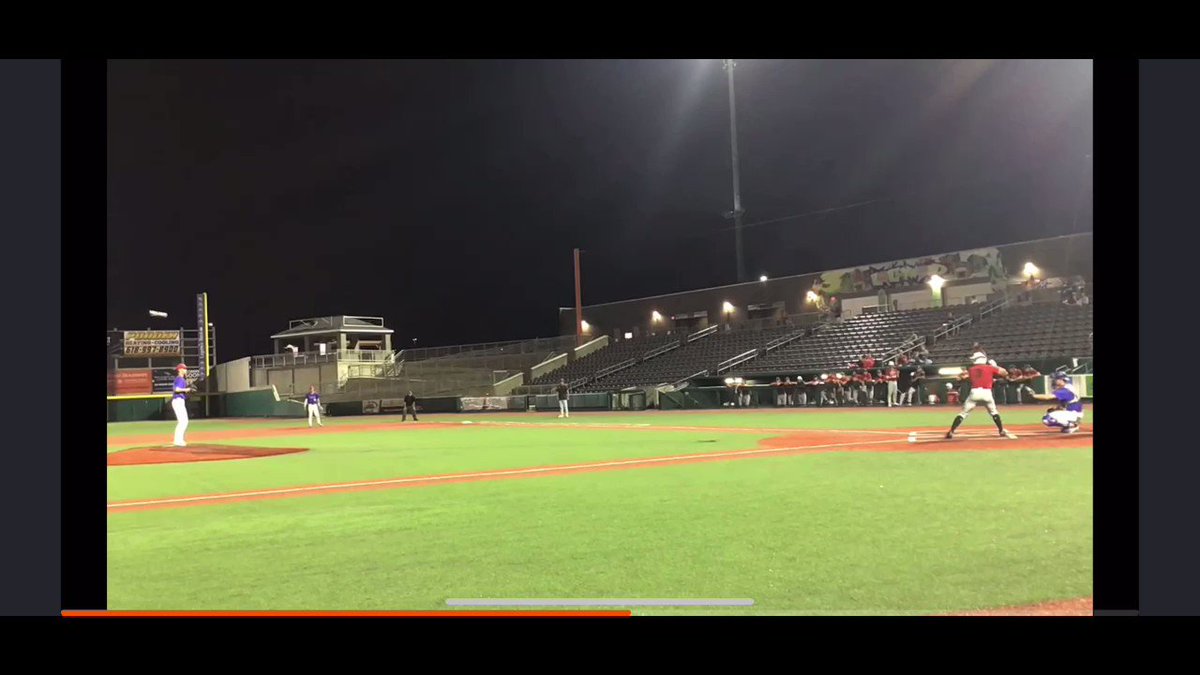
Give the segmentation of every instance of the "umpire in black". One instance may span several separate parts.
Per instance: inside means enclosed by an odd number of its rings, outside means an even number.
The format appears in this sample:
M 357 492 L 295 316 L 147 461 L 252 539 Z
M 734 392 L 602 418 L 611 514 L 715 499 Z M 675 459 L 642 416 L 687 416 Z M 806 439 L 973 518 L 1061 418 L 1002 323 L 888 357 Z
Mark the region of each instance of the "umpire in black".
M 402 414 L 402 422 L 406 420 L 410 413 L 413 417 L 414 421 L 419 421 L 416 412 L 416 403 L 417 399 L 411 390 L 410 390 L 404 398 L 404 404 Z

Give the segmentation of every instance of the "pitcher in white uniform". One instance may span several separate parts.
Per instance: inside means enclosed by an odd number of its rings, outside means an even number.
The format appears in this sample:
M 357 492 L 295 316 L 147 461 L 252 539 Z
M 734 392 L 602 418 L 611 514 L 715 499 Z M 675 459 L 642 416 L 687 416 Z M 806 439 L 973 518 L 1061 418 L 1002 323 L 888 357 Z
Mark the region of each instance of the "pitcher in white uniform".
M 174 436 L 174 447 L 186 447 L 185 432 L 188 425 L 188 416 L 186 406 L 186 394 L 196 390 L 188 385 L 186 380 L 187 368 L 186 364 L 180 364 L 176 367 L 177 375 L 174 383 L 172 400 L 171 405 L 177 420 Z

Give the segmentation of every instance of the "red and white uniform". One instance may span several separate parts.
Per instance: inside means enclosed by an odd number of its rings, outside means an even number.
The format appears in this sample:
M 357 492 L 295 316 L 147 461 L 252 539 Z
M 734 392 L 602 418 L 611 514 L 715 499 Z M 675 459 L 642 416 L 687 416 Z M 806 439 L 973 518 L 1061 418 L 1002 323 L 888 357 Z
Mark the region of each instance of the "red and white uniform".
M 971 384 L 970 392 L 964 402 L 962 412 L 964 417 L 979 404 L 984 404 L 990 414 L 994 415 L 998 414 L 993 394 L 994 381 L 1003 371 L 999 368 L 987 363 L 977 364 L 968 369 L 967 374 Z
M 900 373 L 898 369 L 890 365 L 884 374 L 884 379 L 887 385 L 887 403 L 888 407 L 892 407 L 896 405 L 900 405 L 898 383 Z

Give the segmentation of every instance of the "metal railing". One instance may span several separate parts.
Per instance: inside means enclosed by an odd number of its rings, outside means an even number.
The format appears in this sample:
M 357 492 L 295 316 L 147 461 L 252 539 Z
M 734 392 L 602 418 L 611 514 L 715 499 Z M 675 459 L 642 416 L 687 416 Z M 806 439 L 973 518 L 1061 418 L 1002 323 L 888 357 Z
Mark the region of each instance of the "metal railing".
M 619 371 L 636 365 L 639 361 L 637 358 L 632 358 L 627 360 L 601 369 L 595 373 L 592 379 L 598 379 Z
M 382 317 L 376 317 L 343 315 L 343 320 L 340 326 L 335 325 L 334 319 L 339 317 L 331 316 L 290 320 L 288 331 L 297 328 L 310 328 L 314 329 L 325 328 L 335 329 L 340 327 L 363 328 L 371 327 L 384 328 L 384 321 Z M 363 325 L 349 324 L 345 320 L 352 320 L 361 321 Z
M 412 348 L 401 350 L 397 356 L 408 361 L 416 361 L 468 354 L 479 356 L 492 352 L 496 354 L 522 354 L 552 352 L 561 352 L 574 347 L 576 339 L 574 335 L 557 337 L 444 346 Z
M 769 352 L 792 342 L 804 336 L 805 332 L 804 330 L 800 330 L 793 333 L 778 338 L 767 343 L 764 347 L 764 353 Z
M 251 357 L 252 366 L 256 368 L 277 368 L 325 363 L 359 363 L 384 364 L 393 362 L 396 356 L 394 352 L 375 350 L 358 350 L 349 349 L 327 351 L 324 355 L 317 351 L 261 355 Z
M 716 370 L 716 374 L 720 374 L 733 367 L 757 357 L 758 353 L 757 348 L 742 353 L 718 364 Z
M 927 339 L 921 336 L 914 340 L 910 339 L 905 341 L 899 346 L 890 350 L 883 352 L 877 360 L 885 363 L 896 358 L 903 354 L 907 354 L 925 345 Z
M 930 336 L 934 342 L 958 330 L 963 327 L 973 323 L 974 319 L 972 316 L 968 315 L 954 321 L 941 327 Z
M 697 377 L 706 376 L 709 372 L 708 368 L 694 373 L 672 383 L 671 386 L 677 389 L 692 379 Z
M 686 340 L 689 343 L 715 333 L 719 329 L 719 325 L 715 324 L 706 328 L 689 335 Z
M 640 358 L 644 361 L 669 352 L 680 347 L 680 343 L 678 341 L 674 341 L 665 345 L 652 349 L 643 354 Z

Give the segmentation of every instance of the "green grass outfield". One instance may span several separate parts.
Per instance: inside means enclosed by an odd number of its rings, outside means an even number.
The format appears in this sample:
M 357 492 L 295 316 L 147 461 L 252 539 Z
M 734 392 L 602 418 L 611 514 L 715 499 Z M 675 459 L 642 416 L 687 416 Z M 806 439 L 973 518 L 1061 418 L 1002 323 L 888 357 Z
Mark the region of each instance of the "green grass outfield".
M 1092 463 L 1091 436 L 1045 448 L 967 452 L 831 452 L 460 483 L 109 514 L 108 519 L 109 609 L 166 610 L 331 610 L 446 609 L 447 598 L 753 598 L 754 608 L 632 610 L 637 614 L 931 614 L 1037 603 L 1092 595 Z M 353 429 L 399 421 L 387 416 L 328 419 L 326 433 L 310 433 L 303 420 L 204 420 L 191 423 L 189 441 L 209 431 L 277 429 L 282 435 L 219 439 L 220 444 L 310 448 L 307 453 L 238 461 L 109 467 L 110 503 L 371 480 L 744 450 L 791 430 L 903 430 L 946 426 L 955 411 L 944 407 L 929 410 L 737 411 L 578 414 L 560 421 L 554 413 L 421 416 L 443 428 Z M 169 441 L 173 422 L 109 424 L 109 450 Z M 1042 407 L 1001 409 L 1009 425 L 1036 424 Z M 977 411 L 963 429 L 995 430 L 985 412 Z

